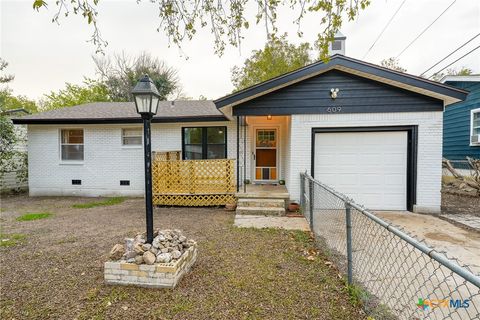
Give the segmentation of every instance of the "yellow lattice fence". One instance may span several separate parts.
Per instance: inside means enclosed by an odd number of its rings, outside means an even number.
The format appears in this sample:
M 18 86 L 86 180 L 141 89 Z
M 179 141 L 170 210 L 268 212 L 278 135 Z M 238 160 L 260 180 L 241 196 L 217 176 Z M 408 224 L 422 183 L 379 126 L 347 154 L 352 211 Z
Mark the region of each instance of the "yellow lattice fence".
M 234 160 L 228 159 L 219 159 L 217 160 L 154 160 L 152 165 L 153 195 L 153 202 L 157 205 L 188 206 L 204 206 L 223 205 L 235 201 L 235 187 Z

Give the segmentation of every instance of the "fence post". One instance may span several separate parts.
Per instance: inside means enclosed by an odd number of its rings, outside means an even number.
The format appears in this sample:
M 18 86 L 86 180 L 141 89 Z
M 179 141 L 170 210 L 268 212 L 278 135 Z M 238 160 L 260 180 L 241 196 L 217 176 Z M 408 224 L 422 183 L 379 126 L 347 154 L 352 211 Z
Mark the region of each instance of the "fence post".
M 313 219 L 314 213 L 314 184 L 313 180 L 309 179 L 309 222 L 311 231 L 314 232 L 314 223 Z
M 351 220 L 351 207 L 349 203 L 345 203 L 346 221 L 346 225 L 347 247 L 347 268 L 348 284 L 351 285 L 353 284 L 353 270 L 352 259 L 353 261 L 352 254 L 352 238 L 351 231 L 352 227 Z
M 305 198 L 304 200 L 305 194 L 305 177 L 303 173 L 300 173 L 301 182 L 300 189 L 300 205 L 303 211 L 304 209 L 305 211 Z

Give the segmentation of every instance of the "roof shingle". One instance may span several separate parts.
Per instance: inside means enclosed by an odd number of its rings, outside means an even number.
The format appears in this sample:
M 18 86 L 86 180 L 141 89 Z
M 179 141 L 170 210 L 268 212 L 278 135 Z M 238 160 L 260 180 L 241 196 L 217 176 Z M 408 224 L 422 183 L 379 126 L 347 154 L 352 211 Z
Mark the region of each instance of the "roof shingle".
M 141 122 L 140 116 L 136 111 L 134 102 L 94 102 L 75 106 L 52 110 L 13 119 L 13 122 L 17 124 L 68 123 L 118 123 Z M 204 120 L 227 120 L 223 114 L 217 109 L 212 101 L 206 100 L 179 100 L 177 101 L 160 101 L 157 113 L 151 121 L 156 122 L 200 121 Z

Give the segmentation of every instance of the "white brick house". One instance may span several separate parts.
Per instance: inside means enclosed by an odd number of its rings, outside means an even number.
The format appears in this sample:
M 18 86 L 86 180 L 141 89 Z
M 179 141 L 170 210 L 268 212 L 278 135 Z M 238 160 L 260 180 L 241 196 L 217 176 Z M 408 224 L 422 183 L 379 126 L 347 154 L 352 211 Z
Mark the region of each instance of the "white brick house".
M 442 113 L 445 106 L 465 98 L 465 91 L 335 54 L 327 64 L 319 62 L 213 101 L 190 101 L 162 102 L 152 124 L 152 150 L 159 151 L 181 150 L 183 159 L 207 159 L 226 158 L 235 159 L 238 186 L 246 179 L 256 183 L 277 183 L 284 180 L 292 201 L 300 198 L 300 172 L 306 172 L 373 209 L 424 211 L 440 211 L 440 201 L 442 142 Z M 30 195 L 80 195 L 85 196 L 118 195 L 141 196 L 144 188 L 143 155 L 140 126 L 141 122 L 132 103 L 95 103 L 47 112 L 16 119 L 15 123 L 28 124 L 29 180 Z

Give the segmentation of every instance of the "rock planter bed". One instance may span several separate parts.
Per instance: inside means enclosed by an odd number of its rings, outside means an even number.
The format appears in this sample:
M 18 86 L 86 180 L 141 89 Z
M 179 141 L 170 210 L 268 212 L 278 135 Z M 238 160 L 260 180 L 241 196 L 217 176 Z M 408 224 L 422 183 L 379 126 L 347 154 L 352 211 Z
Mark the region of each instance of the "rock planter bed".
M 145 234 L 140 234 L 133 238 L 125 239 L 125 245 L 117 244 L 111 249 L 110 256 L 111 261 L 106 262 L 104 266 L 104 278 L 106 284 L 119 285 L 131 285 L 154 288 L 174 288 L 180 280 L 190 269 L 196 260 L 197 256 L 197 243 L 191 239 L 187 240 L 180 230 L 157 230 L 154 234 L 154 239 L 151 245 L 146 243 Z

